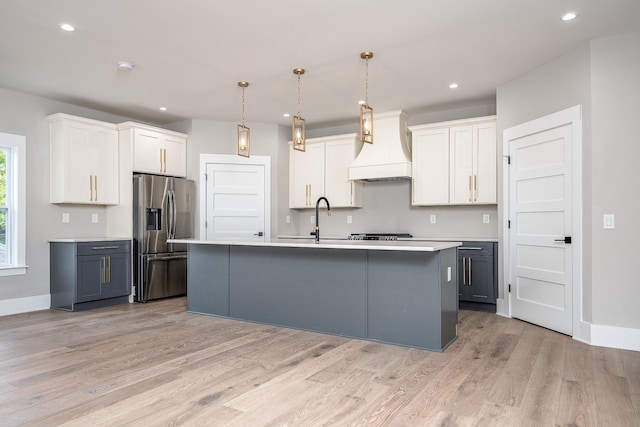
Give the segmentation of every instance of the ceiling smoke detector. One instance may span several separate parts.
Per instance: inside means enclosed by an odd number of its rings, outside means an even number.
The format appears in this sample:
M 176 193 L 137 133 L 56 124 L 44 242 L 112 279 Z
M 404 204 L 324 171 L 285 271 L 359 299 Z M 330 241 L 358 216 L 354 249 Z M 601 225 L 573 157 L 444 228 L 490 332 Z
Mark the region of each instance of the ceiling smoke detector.
M 118 67 L 120 70 L 124 70 L 128 71 L 133 69 L 134 65 L 133 63 L 125 61 L 120 61 L 122 62 L 118 62 Z

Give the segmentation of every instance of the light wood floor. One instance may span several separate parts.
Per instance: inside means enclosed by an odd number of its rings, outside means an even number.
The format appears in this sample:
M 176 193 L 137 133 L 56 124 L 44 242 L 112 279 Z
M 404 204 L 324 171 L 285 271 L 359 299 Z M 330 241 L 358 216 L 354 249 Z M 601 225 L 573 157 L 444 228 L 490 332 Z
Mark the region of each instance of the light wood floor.
M 333 336 L 229 320 L 186 313 L 184 297 L 145 304 L 131 304 L 79 313 L 44 311 L 0 318 L 0 425 L 72 426 L 171 425 L 294 426 L 355 425 L 394 426 L 434 425 L 451 426 L 501 425 L 506 426 L 640 426 L 640 353 L 587 346 L 565 336 L 516 320 L 480 312 L 460 311 L 459 338 L 444 354 Z

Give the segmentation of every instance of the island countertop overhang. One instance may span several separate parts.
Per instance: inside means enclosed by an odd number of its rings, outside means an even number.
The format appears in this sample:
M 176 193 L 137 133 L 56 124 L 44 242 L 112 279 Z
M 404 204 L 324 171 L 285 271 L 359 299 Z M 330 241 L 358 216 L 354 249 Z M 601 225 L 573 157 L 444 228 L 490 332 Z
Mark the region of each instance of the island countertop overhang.
M 437 241 L 394 241 L 338 240 L 321 240 L 319 244 L 312 241 L 305 241 L 301 239 L 273 239 L 265 241 L 206 240 L 190 239 L 169 239 L 167 243 L 180 243 L 185 244 L 208 245 L 245 246 L 268 247 L 278 247 L 301 248 L 357 250 L 373 250 L 396 251 L 425 252 L 434 252 L 457 247 L 462 245 L 462 242 Z

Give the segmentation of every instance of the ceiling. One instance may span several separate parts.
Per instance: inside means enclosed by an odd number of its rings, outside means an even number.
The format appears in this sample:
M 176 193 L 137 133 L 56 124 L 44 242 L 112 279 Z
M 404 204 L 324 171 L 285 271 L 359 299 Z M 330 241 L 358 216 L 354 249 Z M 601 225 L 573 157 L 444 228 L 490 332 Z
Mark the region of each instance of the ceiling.
M 153 123 L 165 124 L 188 118 L 239 121 L 241 116 L 241 91 L 236 82 L 246 79 L 250 84 L 245 93 L 247 122 L 289 123 L 282 113 L 296 114 L 297 78 L 291 71 L 298 66 L 307 69 L 301 79 L 302 113 L 310 128 L 357 119 L 357 102 L 365 97 L 365 62 L 359 56 L 365 49 L 375 52 L 369 63 L 369 102 L 376 112 L 400 109 L 413 114 L 495 101 L 495 88 L 594 38 L 640 30 L 640 0 L 296 0 L 89 0 L 0 0 L 0 86 L 11 89 Z M 117 63 L 128 60 L 135 65 L 131 71 L 119 70 Z M 58 26 L 65 21 L 75 26 L 76 32 L 62 32 Z M 564 22 L 560 17 L 571 10 L 578 14 L 574 21 Z M 448 87 L 451 81 L 460 84 L 456 90 Z

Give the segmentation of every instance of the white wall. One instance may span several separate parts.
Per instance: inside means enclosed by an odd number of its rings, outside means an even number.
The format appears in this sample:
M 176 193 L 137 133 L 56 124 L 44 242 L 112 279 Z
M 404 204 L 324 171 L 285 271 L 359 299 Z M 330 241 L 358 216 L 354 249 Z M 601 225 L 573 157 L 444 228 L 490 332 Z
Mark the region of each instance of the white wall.
M 640 252 L 637 248 L 640 240 L 640 227 L 637 222 L 640 203 L 638 196 L 640 189 L 640 138 L 637 126 L 640 115 L 640 33 L 598 39 L 591 43 L 592 109 L 592 177 L 591 181 L 592 211 L 592 220 L 589 224 L 592 230 L 592 241 L 593 323 L 599 324 L 640 328 L 638 264 Z M 602 229 L 602 216 L 605 212 L 615 214 L 615 229 Z
M 640 234 L 640 227 L 633 223 L 640 204 L 636 196 L 640 183 L 637 165 L 640 154 L 636 125 L 640 112 L 640 33 L 633 33 L 595 40 L 581 48 L 566 54 L 498 88 L 497 97 L 498 130 L 500 135 L 504 129 L 578 104 L 582 104 L 583 120 L 583 279 L 583 319 L 597 326 L 621 327 L 630 331 L 640 331 L 640 310 L 636 307 L 640 296 L 636 267 L 639 252 L 636 247 Z M 602 230 L 602 213 L 616 213 L 616 229 Z M 498 173 L 502 180 L 502 167 Z

